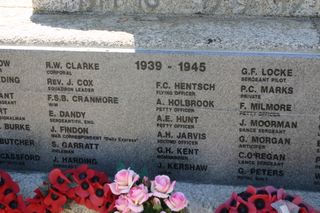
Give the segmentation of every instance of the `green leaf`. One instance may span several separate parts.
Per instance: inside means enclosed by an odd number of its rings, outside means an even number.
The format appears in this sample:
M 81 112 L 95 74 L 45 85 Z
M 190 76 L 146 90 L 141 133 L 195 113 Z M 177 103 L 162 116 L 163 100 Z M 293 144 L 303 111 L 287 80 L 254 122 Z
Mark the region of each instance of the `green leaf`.
M 155 205 L 154 204 L 153 209 L 160 212 L 162 210 L 162 206 L 160 205 Z
M 152 204 L 148 201 L 149 202 L 145 202 L 144 205 L 144 211 L 142 212 L 149 213 L 154 213 L 152 206 Z
M 187 208 L 184 209 L 179 212 L 182 213 L 187 213 L 187 211 L 188 213 Z
M 164 211 L 167 213 L 172 213 L 171 209 L 170 208 L 166 208 Z

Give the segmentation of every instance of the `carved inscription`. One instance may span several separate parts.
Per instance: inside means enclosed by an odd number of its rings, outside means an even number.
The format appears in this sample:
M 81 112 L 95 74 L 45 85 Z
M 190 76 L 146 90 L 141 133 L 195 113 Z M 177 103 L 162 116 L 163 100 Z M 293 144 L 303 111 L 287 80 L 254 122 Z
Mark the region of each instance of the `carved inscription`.
M 205 183 L 242 184 L 277 184 L 293 188 L 320 190 L 320 108 L 318 98 L 319 85 L 314 83 L 319 71 L 320 55 L 301 55 L 235 54 L 204 52 L 142 51 L 138 53 L 96 52 L 50 50 L 17 50 L 0 48 L 0 168 L 46 170 L 54 167 L 71 168 L 84 164 L 114 172 L 119 163 L 138 168 L 146 167 L 151 174 L 167 174 L 178 179 Z M 303 172 L 297 172 L 297 167 L 303 168 Z

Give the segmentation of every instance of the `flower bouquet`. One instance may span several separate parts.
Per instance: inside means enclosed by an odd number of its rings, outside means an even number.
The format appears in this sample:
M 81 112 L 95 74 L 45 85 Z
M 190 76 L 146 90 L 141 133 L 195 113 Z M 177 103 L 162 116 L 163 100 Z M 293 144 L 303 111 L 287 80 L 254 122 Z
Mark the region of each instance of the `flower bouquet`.
M 154 180 L 150 181 L 146 176 L 142 180 L 133 170 L 127 169 L 129 170 L 122 170 L 117 173 L 115 177 L 115 181 L 109 185 L 112 193 L 119 196 L 115 203 L 115 207 L 117 211 L 125 213 L 134 212 L 159 213 L 181 212 L 185 212 L 188 202 L 184 194 L 180 192 L 172 193 L 174 189 L 176 183 L 175 181 L 171 182 L 170 178 L 166 175 L 162 175 L 156 176 Z

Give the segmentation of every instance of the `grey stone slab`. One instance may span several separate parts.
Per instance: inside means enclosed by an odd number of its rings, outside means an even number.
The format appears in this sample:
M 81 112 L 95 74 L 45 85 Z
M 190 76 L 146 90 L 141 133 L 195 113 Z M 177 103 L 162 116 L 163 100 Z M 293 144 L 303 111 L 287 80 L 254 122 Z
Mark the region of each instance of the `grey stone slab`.
M 320 187 L 320 85 L 320 54 L 220 52 L 205 51 L 125 50 L 106 49 L 2 47 L 0 53 L 0 77 L 1 105 L 0 126 L 1 144 L 0 159 L 2 168 L 41 170 L 46 171 L 54 167 L 68 168 L 84 163 L 114 173 L 117 166 L 121 161 L 128 166 L 141 169 L 145 166 L 151 175 L 166 173 L 179 180 L 201 183 L 274 185 L 319 191 Z
M 319 16 L 320 6 L 319 1 L 307 0 L 293 0 L 289 1 L 283 0 L 278 1 L 268 0 L 249 0 L 239 1 L 229 0 L 225 1 L 221 0 L 151 0 L 92 0 L 88 1 L 74 0 L 65 0 L 61 1 L 49 0 L 33 0 L 33 6 L 36 12 L 83 12 L 102 13 L 125 14 L 147 14 L 192 15 L 196 14 L 217 15 L 238 15 L 271 16 Z
M 80 15 L 32 15 L 32 10 L 23 8 L 0 8 L 0 45 L 53 46 L 115 48 L 139 48 L 162 49 L 226 50 L 247 51 L 275 51 L 320 52 L 320 35 L 315 27 L 315 23 L 319 22 L 319 19 L 299 18 L 250 18 L 244 17 L 240 18 L 224 17 L 184 17 L 118 16 Z

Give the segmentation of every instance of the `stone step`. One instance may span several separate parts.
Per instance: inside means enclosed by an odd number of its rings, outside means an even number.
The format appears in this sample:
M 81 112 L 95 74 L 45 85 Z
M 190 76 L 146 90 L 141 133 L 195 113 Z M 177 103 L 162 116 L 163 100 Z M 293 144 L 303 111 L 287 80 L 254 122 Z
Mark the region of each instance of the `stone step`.
M 12 1 L 8 0 L 0 0 L 0 7 L 4 7 L 11 8 L 13 7 L 18 8 L 31 8 L 32 6 L 32 0 L 16 0 Z
M 65 46 L 111 48 L 141 48 L 164 49 L 222 50 L 249 51 L 281 51 L 320 52 L 320 18 L 292 18 L 278 17 L 270 18 L 266 17 L 252 18 L 246 17 L 236 18 L 230 17 L 226 18 L 216 17 L 178 17 L 128 16 L 121 15 L 115 16 L 108 15 L 52 14 L 32 14 L 32 8 L 0 7 L 0 45 L 57 46 Z
M 224 15 L 228 16 L 233 15 L 273 16 L 298 16 L 315 17 L 320 15 L 320 1 L 308 0 L 276 0 L 278 1 L 270 0 L 173 0 L 95 0 L 64 0 L 60 1 L 52 0 L 33 0 L 34 11 L 38 13 L 57 12 L 90 12 L 94 13 L 131 14 L 152 14 L 175 15 L 192 15 L 196 14 L 217 15 Z

